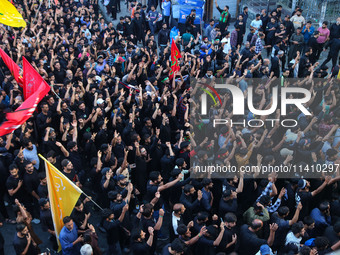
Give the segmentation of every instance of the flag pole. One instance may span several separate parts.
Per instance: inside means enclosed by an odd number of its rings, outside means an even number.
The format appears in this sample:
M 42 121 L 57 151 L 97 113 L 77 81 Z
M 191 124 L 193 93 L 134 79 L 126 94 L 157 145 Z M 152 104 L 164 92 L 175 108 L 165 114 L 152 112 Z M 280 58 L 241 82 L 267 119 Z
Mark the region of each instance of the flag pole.
M 56 94 L 56 92 L 54 90 L 53 86 L 50 85 L 51 89 L 51 90 L 57 98 L 62 100 L 58 94 Z M 72 112 L 68 106 L 67 107 L 67 108 L 72 115 Z
M 87 193 L 82 192 L 92 203 L 93 201 L 93 205 L 94 204 L 100 209 L 101 209 L 102 212 L 103 210 L 103 208 L 98 205 L 91 197 L 86 194 Z

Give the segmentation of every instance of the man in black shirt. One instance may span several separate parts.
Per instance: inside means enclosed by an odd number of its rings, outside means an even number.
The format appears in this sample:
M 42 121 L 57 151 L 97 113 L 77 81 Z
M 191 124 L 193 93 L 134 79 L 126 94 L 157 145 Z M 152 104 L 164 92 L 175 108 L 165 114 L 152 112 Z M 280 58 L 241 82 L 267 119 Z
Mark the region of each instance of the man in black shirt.
M 158 46 L 159 46 L 161 51 L 163 51 L 167 46 L 167 44 L 169 41 L 170 30 L 167 28 L 167 24 L 165 23 L 162 24 L 162 29 L 159 31 L 158 36 Z
M 233 213 L 227 213 L 224 217 L 224 226 L 225 230 L 220 244 L 217 249 L 219 252 L 223 252 L 227 254 L 232 253 L 235 249 L 237 240 L 237 236 L 235 226 L 236 226 L 237 218 L 235 214 Z
M 196 10 L 194 9 L 192 9 L 190 14 L 186 17 L 186 21 L 185 24 L 186 30 L 188 30 L 192 35 L 196 36 L 196 25 L 195 27 L 194 22 L 196 18 Z
M 59 156 L 69 157 L 69 153 L 65 148 L 60 142 L 56 140 L 56 133 L 54 129 L 50 127 L 47 127 L 46 130 L 44 130 L 42 131 L 42 135 L 45 131 L 45 135 L 43 139 L 43 144 L 42 148 L 44 152 L 48 152 L 52 150 L 53 151 Z
M 134 25 L 131 21 L 131 17 L 127 16 L 126 15 L 125 22 L 125 36 L 129 38 L 134 35 Z
M 33 222 L 35 222 L 39 215 L 38 208 L 38 201 L 40 198 L 37 193 L 37 191 L 40 181 L 39 183 L 38 173 L 35 169 L 32 163 L 27 161 L 25 167 L 26 171 L 24 174 L 23 181 L 25 189 L 27 193 L 27 199 L 23 201 L 27 209 L 32 215 L 34 219 Z
M 317 254 L 320 255 L 324 255 L 332 253 L 334 251 L 339 249 L 340 245 L 340 241 L 331 246 L 329 244 L 329 240 L 325 237 L 317 237 L 316 239 L 315 237 L 314 243 L 317 250 Z
M 51 69 L 55 76 L 56 83 L 63 84 L 64 80 L 65 75 L 66 77 L 66 72 L 64 68 L 62 68 L 59 62 L 55 62 L 57 63 L 53 64 L 53 60 L 54 61 L 53 57 L 55 57 L 57 57 L 53 55 L 53 56 L 51 59 Z
M 37 255 L 38 253 L 36 249 L 36 245 L 32 239 L 28 229 L 24 224 L 20 224 L 16 226 L 16 232 L 14 237 L 13 244 L 16 254 L 19 255 L 25 254 L 26 255 Z
M 40 181 L 39 185 L 37 189 L 37 193 L 40 198 L 48 198 L 48 194 L 47 181 L 45 172 L 42 172 L 38 174 L 39 180 Z
M 138 142 L 135 142 L 136 154 L 135 160 L 136 164 L 136 168 L 134 170 L 132 174 L 132 181 L 136 180 L 135 185 L 143 197 L 146 193 L 146 185 L 148 177 L 147 164 L 147 152 L 145 148 L 144 147 L 140 147 Z
M 276 231 L 278 227 L 275 223 L 270 225 L 270 232 L 269 236 L 267 240 L 259 238 L 256 234 L 263 226 L 263 222 L 258 219 L 254 219 L 256 220 L 253 220 L 250 226 L 246 224 L 243 225 L 240 230 L 240 239 L 239 254 L 256 254 L 260 248 L 262 244 L 267 244 L 270 246 L 273 244 L 275 236 L 275 231 Z
M 297 193 L 296 191 L 295 198 L 296 204 L 299 204 L 301 201 L 302 207 L 302 209 L 300 213 L 299 218 L 301 221 L 310 211 L 310 206 L 312 198 L 323 190 L 328 184 L 331 178 L 330 176 L 327 176 L 323 183 L 315 190 L 311 192 L 309 191 L 310 187 L 310 183 L 306 180 L 304 179 L 300 179 L 298 183 Z
M 183 191 L 179 201 L 185 206 L 186 210 L 184 214 L 183 213 L 183 218 L 186 222 L 190 221 L 193 215 L 199 212 L 200 208 L 200 205 L 202 197 L 202 191 L 200 190 L 197 191 L 197 199 L 194 198 L 195 194 L 195 188 L 190 184 L 186 184 L 183 189 Z
M 49 110 L 49 107 L 47 103 L 46 102 L 41 104 L 41 113 L 38 114 L 36 120 L 37 127 L 40 133 L 43 133 L 46 127 L 50 125 L 52 121 L 52 114 Z
M 49 239 L 52 243 L 53 245 L 53 249 L 56 250 L 58 249 L 58 246 L 55 232 L 53 222 L 50 206 L 48 199 L 44 198 L 42 198 L 39 200 L 40 212 L 40 218 L 42 229 L 44 232 L 48 232 L 50 235 Z
M 145 255 L 149 254 L 149 252 L 153 243 L 154 234 L 154 230 L 152 227 L 148 227 L 149 238 L 148 239 L 145 243 L 144 239 L 145 240 L 146 233 L 143 230 L 139 229 L 132 233 L 132 237 L 133 243 L 131 247 L 131 248 L 133 255 Z
M 340 222 L 338 222 L 333 226 L 331 226 L 327 227 L 324 233 L 324 235 L 329 241 L 331 246 L 332 245 L 333 245 L 339 241 L 340 241 Z
M 175 255 L 183 254 L 184 252 L 184 244 L 179 240 L 181 239 L 176 238 L 173 242 L 168 244 L 163 247 L 161 255 L 168 255 L 177 254 Z
M 119 227 L 125 216 L 125 214 L 128 210 L 128 205 L 125 205 L 120 216 L 117 220 L 114 220 L 114 216 L 113 212 L 109 209 L 104 209 L 103 214 L 103 218 L 105 219 L 103 223 L 103 227 L 106 231 L 107 235 L 107 242 L 109 246 L 109 253 L 110 255 L 121 254 L 121 248 L 119 242 Z
M 67 159 L 64 159 L 61 163 L 61 164 L 63 168 L 63 174 L 73 182 L 79 187 L 82 185 L 80 183 L 78 177 L 73 167 L 73 165 L 71 161 Z
M 173 186 L 177 183 L 183 178 L 183 174 L 181 172 L 177 177 L 177 178 L 165 184 L 163 184 L 163 179 L 159 172 L 158 171 L 154 171 L 150 173 L 150 180 L 147 184 L 147 193 L 145 199 L 146 201 L 151 202 L 151 201 L 154 197 L 156 193 L 157 192 L 161 192 Z M 155 210 L 158 210 L 161 206 L 162 208 L 162 200 L 159 200 Z
M 76 142 L 72 141 L 67 144 L 67 148 L 69 152 L 69 157 L 68 157 L 72 163 L 75 171 L 78 175 L 84 169 L 83 165 L 83 161 L 81 156 L 78 150 L 78 146 Z M 75 129 L 77 128 L 76 126 Z
M 71 215 L 71 217 L 75 223 L 78 227 L 79 230 L 87 230 L 88 228 L 88 221 L 91 215 L 91 213 L 87 212 L 87 211 L 84 206 L 84 203 L 80 200 L 78 200 L 75 206 Z
M 237 213 L 238 206 L 237 205 L 237 192 L 230 189 L 226 189 L 223 193 L 222 197 L 220 201 L 219 206 L 220 215 L 224 215 L 228 212 Z
M 14 200 L 17 199 L 20 201 L 25 201 L 25 190 L 23 186 L 22 187 L 23 182 L 22 178 L 19 175 L 19 171 L 18 167 L 14 164 L 13 164 L 9 166 L 9 170 L 11 175 L 7 178 L 6 185 L 12 204 L 14 204 Z
M 117 31 L 119 35 L 124 36 L 125 34 L 125 25 L 124 21 L 125 21 L 124 17 L 120 17 L 120 21 L 117 25 Z

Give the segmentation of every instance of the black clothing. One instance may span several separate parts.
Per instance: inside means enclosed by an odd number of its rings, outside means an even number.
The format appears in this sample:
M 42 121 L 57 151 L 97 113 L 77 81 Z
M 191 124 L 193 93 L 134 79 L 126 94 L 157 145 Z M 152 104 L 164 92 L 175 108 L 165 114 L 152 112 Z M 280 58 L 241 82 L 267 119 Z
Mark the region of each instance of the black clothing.
M 267 244 L 267 240 L 261 239 L 253 232 L 248 229 L 250 227 L 246 224 L 245 224 L 241 227 L 240 234 L 240 239 L 239 254 L 256 254 L 259 250 L 262 244 Z
M 15 251 L 17 255 L 21 255 L 22 253 L 25 249 L 27 245 L 27 240 L 26 236 L 22 238 L 19 238 L 17 235 L 17 233 L 15 233 L 15 238 L 14 236 L 13 244 Z M 36 249 L 33 244 L 33 242 L 30 243 L 27 253 L 25 254 L 28 255 L 37 255 L 38 253 Z

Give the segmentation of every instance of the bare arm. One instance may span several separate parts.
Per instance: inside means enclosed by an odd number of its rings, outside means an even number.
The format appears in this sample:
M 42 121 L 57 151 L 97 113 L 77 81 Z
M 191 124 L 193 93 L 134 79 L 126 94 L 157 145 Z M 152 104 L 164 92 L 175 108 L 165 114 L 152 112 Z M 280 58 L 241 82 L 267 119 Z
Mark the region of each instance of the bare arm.
M 290 226 L 297 222 L 299 217 L 300 212 L 302 208 L 302 206 L 301 202 L 300 202 L 297 207 L 294 215 L 292 219 L 290 220 L 289 221 L 289 226 Z
M 330 182 L 331 177 L 329 176 L 327 176 L 324 182 L 315 190 L 311 192 L 311 195 L 314 196 L 321 192 L 328 184 L 329 180 Z
M 225 230 L 223 221 L 220 226 L 220 230 L 221 229 L 219 234 L 215 241 L 213 243 L 214 246 L 219 246 L 220 243 L 223 237 L 224 232 Z
M 275 223 L 271 224 L 270 225 L 270 232 L 269 236 L 267 240 L 267 244 L 270 246 L 272 246 L 275 238 L 275 231 L 278 229 L 278 225 Z
M 160 230 L 161 227 L 163 222 L 164 211 L 165 210 L 161 209 L 159 211 L 159 217 L 157 222 L 154 228 L 155 231 L 156 229 L 156 231 Z
M 158 191 L 160 192 L 173 186 L 182 179 L 183 175 L 184 174 L 179 174 L 179 176 L 174 180 L 158 187 Z

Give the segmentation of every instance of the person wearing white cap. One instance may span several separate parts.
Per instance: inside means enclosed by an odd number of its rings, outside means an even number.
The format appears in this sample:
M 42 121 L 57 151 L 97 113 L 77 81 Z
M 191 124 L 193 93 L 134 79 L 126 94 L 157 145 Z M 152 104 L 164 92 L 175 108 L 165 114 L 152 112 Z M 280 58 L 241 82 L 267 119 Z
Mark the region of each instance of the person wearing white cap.
M 300 201 L 301 202 L 303 207 L 300 213 L 300 215 L 299 219 L 303 219 L 310 211 L 310 203 L 313 197 L 321 192 L 329 183 L 332 177 L 328 176 L 327 176 L 322 184 L 315 190 L 311 192 L 309 191 L 310 187 L 310 184 L 308 180 L 302 179 L 299 180 L 298 185 L 297 191 L 295 195 L 295 200 L 298 205 Z

